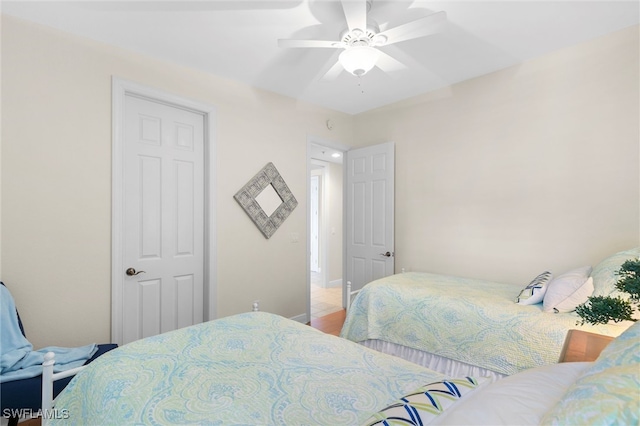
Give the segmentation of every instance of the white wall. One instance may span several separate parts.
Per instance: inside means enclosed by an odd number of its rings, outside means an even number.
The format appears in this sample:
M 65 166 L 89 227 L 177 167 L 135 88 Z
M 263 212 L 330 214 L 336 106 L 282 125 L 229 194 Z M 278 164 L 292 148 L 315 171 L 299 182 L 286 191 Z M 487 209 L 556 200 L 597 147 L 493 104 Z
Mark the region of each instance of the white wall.
M 573 267 L 596 263 L 609 253 L 639 245 L 639 36 L 637 26 L 586 43 L 568 48 L 518 66 L 461 83 L 440 91 L 356 116 L 356 140 L 361 146 L 393 140 L 396 145 L 396 269 L 431 271 L 523 284 L 548 267 L 558 274 Z
M 36 347 L 52 344 L 67 346 L 110 341 L 111 159 L 111 79 L 113 75 L 217 107 L 215 136 L 217 147 L 217 184 L 218 316 L 224 316 L 250 310 L 253 300 L 260 299 L 261 309 L 290 317 L 306 313 L 306 134 L 347 141 L 352 137 L 352 117 L 310 105 L 220 78 L 2 15 L 2 279 L 10 286 L 31 340 Z M 275 164 L 300 204 L 271 239 L 266 240 L 232 197 L 269 160 Z M 336 124 L 330 135 L 324 124 L 329 118 Z M 291 243 L 291 233 L 299 234 L 299 243 Z

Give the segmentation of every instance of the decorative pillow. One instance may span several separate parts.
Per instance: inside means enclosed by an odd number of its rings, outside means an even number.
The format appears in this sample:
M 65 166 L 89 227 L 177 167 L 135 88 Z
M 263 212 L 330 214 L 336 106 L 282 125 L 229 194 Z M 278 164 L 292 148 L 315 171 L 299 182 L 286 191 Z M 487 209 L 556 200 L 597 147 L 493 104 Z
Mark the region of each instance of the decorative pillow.
M 594 291 L 593 296 L 608 296 L 617 292 L 615 285 L 617 282 L 619 277 L 615 274 L 626 260 L 637 259 L 640 255 L 640 247 L 616 253 L 608 257 L 595 266 L 591 275 L 594 281 Z
M 528 369 L 516 374 L 506 377 L 485 386 L 465 398 L 453 408 L 446 411 L 438 417 L 438 424 L 447 425 L 539 425 L 542 418 L 549 410 L 553 408 L 570 387 L 592 363 L 588 362 L 571 362 L 554 364 Z
M 490 379 L 486 377 L 475 378 L 471 377 L 446 380 L 425 385 L 402 397 L 391 405 L 372 415 L 364 424 L 370 426 L 390 423 L 408 425 L 420 425 L 427 424 L 449 407 L 456 403 L 460 398 Z
M 586 302 L 593 292 L 593 280 L 588 276 L 591 272 L 592 268 L 589 266 L 572 270 L 553 279 L 549 284 L 544 297 L 543 306 L 543 311 L 559 313 L 564 312 L 571 312 L 579 305 Z
M 521 291 L 516 300 L 516 303 L 523 305 L 531 305 L 539 303 L 543 301 L 549 283 L 553 277 L 553 274 L 549 271 L 545 271 L 539 275 Z
M 565 395 L 559 401 L 543 418 L 541 424 L 550 425 L 636 425 L 640 423 L 640 399 L 637 394 L 640 387 L 640 367 L 638 363 L 611 367 L 595 374 L 589 374 L 589 370 L 569 388 Z
M 640 369 L 640 322 L 635 322 L 619 336 L 612 341 L 601 353 L 589 370 L 590 375 L 596 373 L 611 367 L 625 365 L 634 365 Z

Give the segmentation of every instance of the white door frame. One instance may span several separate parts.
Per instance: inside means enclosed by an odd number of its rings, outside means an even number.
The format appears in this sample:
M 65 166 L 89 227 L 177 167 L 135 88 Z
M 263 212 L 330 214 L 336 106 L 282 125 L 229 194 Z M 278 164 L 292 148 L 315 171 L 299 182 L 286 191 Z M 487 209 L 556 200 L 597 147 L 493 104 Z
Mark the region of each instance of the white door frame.
M 330 179 L 329 162 L 311 158 L 311 164 L 321 168 L 310 169 L 310 177 L 314 175 L 313 172 L 317 170 L 317 175 L 320 183 L 319 202 L 319 239 L 319 250 L 318 255 L 320 259 L 318 265 L 323 289 L 329 286 L 328 263 L 328 252 L 329 230 L 327 224 L 328 208 L 330 197 L 328 186 Z
M 111 317 L 111 342 L 122 344 L 122 303 L 114 303 L 122 299 L 124 280 L 124 254 L 122 237 L 124 214 L 124 169 L 123 162 L 124 148 L 124 106 L 125 96 L 129 95 L 202 114 L 204 118 L 204 223 L 204 295 L 203 306 L 204 322 L 217 317 L 216 297 L 217 293 L 216 261 L 215 190 L 215 171 L 211 169 L 215 164 L 215 107 L 202 103 L 167 93 L 157 89 L 115 77 L 112 77 L 112 244 L 111 277 L 112 288 Z
M 307 207 L 306 218 L 307 216 L 306 243 L 306 253 L 310 254 L 310 243 L 309 239 L 311 223 L 310 222 L 310 203 L 308 202 L 310 191 L 310 180 L 312 160 L 311 153 L 311 145 L 318 145 L 333 149 L 342 152 L 344 159 L 344 153 L 350 149 L 350 146 L 327 140 L 311 135 L 307 135 L 307 177 L 306 181 Z M 305 322 L 310 322 L 311 318 L 311 296 L 310 256 L 306 255 L 306 282 L 307 304 L 307 317 Z M 346 269 L 346 242 L 345 233 L 343 233 L 343 277 L 345 277 Z M 346 194 L 346 181 L 343 173 L 343 207 Z M 346 217 L 343 208 L 343 231 L 346 223 Z M 343 296 L 343 306 L 346 300 Z M 326 253 L 322 257 L 326 259 Z M 343 284 L 343 294 L 345 287 Z
M 314 222 L 310 214 L 311 227 L 310 228 L 310 237 L 315 230 L 317 239 L 316 256 L 315 262 L 317 267 L 317 272 L 321 273 L 324 269 L 320 262 L 320 259 L 324 259 L 324 256 L 320 249 L 323 247 L 321 239 L 322 238 L 321 231 L 324 229 L 321 222 L 323 217 L 323 212 L 319 211 L 324 204 L 320 192 L 321 184 L 323 187 L 322 176 L 322 172 L 320 173 L 314 172 L 318 169 L 312 169 L 310 177 L 310 190 L 313 186 L 314 177 L 319 190 L 316 194 L 316 197 L 312 197 L 310 192 L 310 208 L 315 207 L 318 211 L 316 227 L 313 226 Z M 310 238 L 310 271 L 314 263 L 313 258 L 313 253 L 312 238 Z

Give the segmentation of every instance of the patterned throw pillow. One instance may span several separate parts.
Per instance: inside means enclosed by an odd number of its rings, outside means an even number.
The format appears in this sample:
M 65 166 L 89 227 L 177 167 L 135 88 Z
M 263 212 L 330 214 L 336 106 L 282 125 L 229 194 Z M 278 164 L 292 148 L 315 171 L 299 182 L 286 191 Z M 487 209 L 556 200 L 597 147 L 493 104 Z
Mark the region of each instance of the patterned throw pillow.
M 635 425 L 640 424 L 640 400 L 638 390 L 640 386 L 640 322 L 636 322 L 620 336 L 612 341 L 602 352 L 595 362 L 586 370 L 581 375 L 552 409 L 543 418 L 541 424 L 560 425 L 572 424 L 577 425 Z
M 593 296 L 615 296 L 616 294 L 620 294 L 615 287 L 616 284 L 619 278 L 616 273 L 625 261 L 640 258 L 640 247 L 636 248 L 616 253 L 606 258 L 593 268 L 591 275 L 593 278 L 594 289 Z
M 553 274 L 549 271 L 545 271 L 539 275 L 521 291 L 516 300 L 516 303 L 523 305 L 533 305 L 542 302 L 549 283 L 553 277 Z
M 436 382 L 426 385 L 402 397 L 391 405 L 371 416 L 364 424 L 368 426 L 379 425 L 421 425 L 429 423 L 435 417 L 439 415 L 447 408 L 459 401 L 461 397 L 476 388 L 482 383 L 490 379 L 485 377 L 476 378 L 466 377 Z

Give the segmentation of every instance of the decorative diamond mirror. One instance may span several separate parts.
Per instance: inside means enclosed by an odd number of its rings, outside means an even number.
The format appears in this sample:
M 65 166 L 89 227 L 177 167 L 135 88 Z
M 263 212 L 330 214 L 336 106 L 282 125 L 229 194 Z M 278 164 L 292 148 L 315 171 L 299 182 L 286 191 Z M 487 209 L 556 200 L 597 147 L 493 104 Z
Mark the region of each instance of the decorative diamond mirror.
M 277 209 L 283 201 L 273 187 L 273 185 L 268 185 L 255 199 L 263 210 L 267 216 L 271 216 Z
M 233 196 L 266 238 L 270 238 L 298 204 L 295 198 L 271 161 Z

